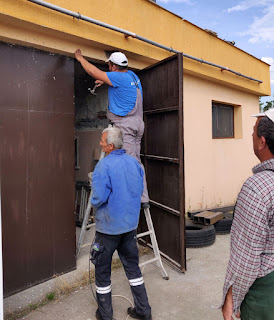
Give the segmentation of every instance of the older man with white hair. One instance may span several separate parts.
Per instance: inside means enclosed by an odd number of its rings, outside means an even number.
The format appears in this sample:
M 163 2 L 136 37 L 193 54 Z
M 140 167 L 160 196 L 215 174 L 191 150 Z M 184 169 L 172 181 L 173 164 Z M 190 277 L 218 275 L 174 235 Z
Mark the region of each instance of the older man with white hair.
M 255 154 L 261 163 L 253 168 L 253 175 L 246 180 L 238 196 L 234 213 L 234 218 L 231 230 L 231 244 L 230 257 L 224 287 L 224 294 L 222 311 L 224 320 L 232 320 L 234 312 L 237 318 L 244 320 L 274 320 L 274 109 L 271 109 L 266 112 L 254 115 L 257 119 L 254 127 L 253 136 L 253 149 Z
M 122 148 L 123 142 L 122 131 L 118 128 L 111 127 L 103 131 L 100 144 L 104 152 L 109 154 L 97 164 L 92 176 L 92 188 L 93 192 L 91 203 L 97 210 L 95 215 L 96 225 L 96 233 L 91 253 L 91 260 L 95 266 L 96 292 L 98 307 L 96 314 L 96 318 L 100 320 L 113 320 L 113 312 L 111 298 L 111 267 L 112 255 L 116 249 L 122 262 L 133 294 L 135 307 L 127 310 L 131 317 L 138 319 L 148 320 L 152 319 L 151 314 L 151 308 L 149 304 L 143 278 L 139 266 L 139 259 L 137 245 L 136 231 L 138 224 L 140 212 L 141 198 L 143 190 L 143 170 L 135 158 L 127 154 Z

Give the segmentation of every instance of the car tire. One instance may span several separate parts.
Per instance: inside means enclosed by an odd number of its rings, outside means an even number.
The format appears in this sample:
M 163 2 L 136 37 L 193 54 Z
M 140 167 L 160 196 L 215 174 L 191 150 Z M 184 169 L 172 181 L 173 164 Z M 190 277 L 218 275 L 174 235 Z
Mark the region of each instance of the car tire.
M 186 248 L 197 248 L 204 247 L 212 245 L 215 241 L 216 237 L 216 234 L 215 229 L 213 225 L 202 225 L 194 223 L 191 221 L 187 220 L 186 223 Z
M 226 234 L 230 233 L 232 223 L 233 219 L 233 214 L 228 212 L 226 213 L 224 213 L 224 218 L 221 220 L 220 220 L 214 224 L 215 230 L 217 235 L 218 234 Z

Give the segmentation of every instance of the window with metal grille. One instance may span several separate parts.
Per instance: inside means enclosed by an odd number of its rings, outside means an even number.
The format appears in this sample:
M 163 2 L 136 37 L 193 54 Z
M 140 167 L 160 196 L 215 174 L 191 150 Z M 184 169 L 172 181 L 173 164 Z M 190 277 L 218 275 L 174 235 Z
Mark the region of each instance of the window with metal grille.
M 212 102 L 212 137 L 215 138 L 234 138 L 234 106 L 218 103 Z

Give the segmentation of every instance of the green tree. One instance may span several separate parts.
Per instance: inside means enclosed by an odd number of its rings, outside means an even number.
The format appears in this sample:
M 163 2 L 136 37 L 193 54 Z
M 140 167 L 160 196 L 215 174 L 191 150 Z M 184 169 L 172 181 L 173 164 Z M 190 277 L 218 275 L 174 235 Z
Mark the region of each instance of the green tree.
M 259 97 L 259 107 L 261 112 L 262 112 L 264 103 L 261 101 L 261 97 Z
M 273 96 L 273 100 L 270 100 L 263 103 L 262 101 L 261 103 L 261 97 L 259 100 L 259 104 L 261 112 L 264 112 L 272 108 L 274 108 L 274 94 Z

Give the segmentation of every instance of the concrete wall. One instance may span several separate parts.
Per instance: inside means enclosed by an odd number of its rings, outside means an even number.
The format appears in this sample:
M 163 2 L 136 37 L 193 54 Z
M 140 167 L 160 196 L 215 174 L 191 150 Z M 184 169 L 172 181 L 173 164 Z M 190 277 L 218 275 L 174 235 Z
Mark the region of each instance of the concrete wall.
M 109 123 L 106 118 L 106 114 L 108 106 L 108 85 L 103 85 L 95 89 L 95 95 L 90 92 L 93 88 L 95 84 L 95 80 L 88 75 L 82 67 L 78 61 L 75 61 L 74 67 L 75 76 L 74 80 L 75 96 L 75 125 L 77 129 L 90 128 L 105 128 Z M 101 65 L 96 64 L 96 66 L 105 71 L 108 71 L 107 64 Z
M 74 70 L 75 74 L 74 89 L 75 87 L 75 136 L 78 140 L 78 150 L 79 168 L 75 168 L 75 180 L 88 181 L 88 173 L 94 170 L 95 161 L 99 159 L 101 148 L 99 145 L 102 131 L 108 126 L 109 122 L 106 118 L 106 114 L 108 105 L 108 85 L 99 86 L 95 91 L 96 95 L 91 94 L 90 89 L 94 88 L 94 80 L 85 72 L 80 63 L 76 61 Z M 107 64 L 102 65 L 97 65 L 99 68 L 107 70 Z
M 237 195 L 245 179 L 251 175 L 251 168 L 259 162 L 253 153 L 252 144 L 252 134 L 255 121 L 250 115 L 258 112 L 258 98 L 254 95 L 242 92 L 213 82 L 201 80 L 190 75 L 184 74 L 184 112 L 185 181 L 186 210 L 191 210 L 228 205 L 235 203 Z M 221 102 L 236 105 L 236 111 L 234 115 L 235 121 L 235 138 L 221 139 L 212 139 L 212 101 Z
M 101 149 L 99 145 L 101 137 L 102 129 L 87 129 L 83 130 L 75 130 L 75 137 L 78 137 L 79 145 L 79 169 L 75 169 L 75 180 L 77 181 L 81 180 L 82 181 L 88 181 L 88 173 L 94 171 L 95 161 L 99 159 Z

